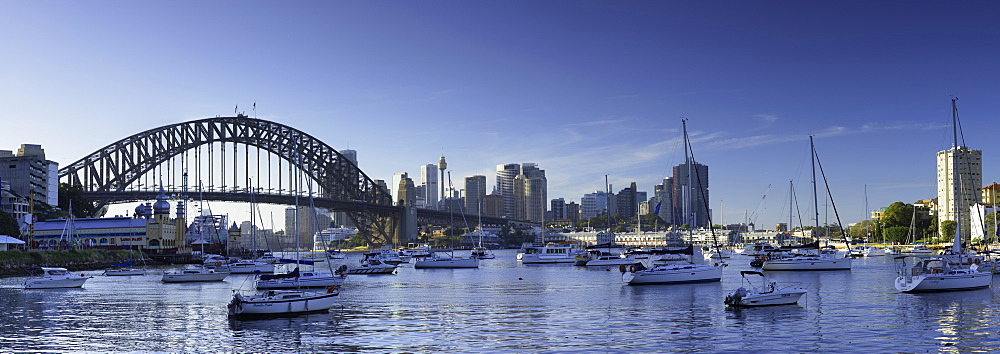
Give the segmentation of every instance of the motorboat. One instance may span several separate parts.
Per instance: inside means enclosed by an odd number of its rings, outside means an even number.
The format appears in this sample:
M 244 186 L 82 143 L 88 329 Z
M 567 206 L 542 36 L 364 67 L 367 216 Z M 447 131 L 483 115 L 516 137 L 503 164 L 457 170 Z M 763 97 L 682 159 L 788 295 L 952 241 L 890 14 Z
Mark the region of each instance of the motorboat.
M 327 254 L 328 253 L 330 258 L 333 259 L 346 259 L 346 254 L 344 253 L 339 250 L 327 250 Z
M 840 257 L 833 253 L 822 253 L 818 254 L 803 254 L 787 257 L 766 258 L 761 265 L 762 270 L 769 271 L 803 271 L 826 270 L 851 270 L 852 258 L 846 257 Z
M 410 256 L 405 256 L 402 252 L 389 249 L 382 249 L 381 251 L 364 254 L 366 258 L 374 258 L 379 260 L 383 263 L 393 265 L 397 265 L 403 263 L 409 263 Z
M 726 296 L 724 303 L 729 306 L 738 307 L 768 306 L 796 304 L 801 296 L 807 293 L 807 289 L 795 287 L 780 287 L 774 282 L 770 282 L 763 273 L 755 271 L 740 271 L 743 281 L 742 286 Z M 759 276 L 762 280 L 757 284 L 748 279 L 747 275 L 754 275 Z
M 524 244 L 516 256 L 517 260 L 524 264 L 562 263 L 573 263 L 577 261 L 576 255 L 585 255 L 585 252 L 574 244 L 559 244 L 550 242 L 544 245 L 537 245 L 529 243 Z
M 182 269 L 172 272 L 165 272 L 161 278 L 161 281 L 167 283 L 194 282 L 199 282 L 222 281 L 230 274 L 229 272 L 211 267 L 203 267 L 199 268 L 194 268 Z
M 83 286 L 87 279 L 93 278 L 82 273 L 77 274 L 69 272 L 66 268 L 42 267 L 43 274 L 41 278 L 32 278 L 25 280 L 24 287 L 26 289 L 72 288 L 79 288 Z
M 775 252 L 780 252 L 780 249 L 774 247 L 769 243 L 761 243 L 759 244 L 751 244 L 745 245 L 742 254 L 749 256 L 760 256 Z
M 903 253 L 916 254 L 932 254 L 933 250 L 929 249 L 927 246 L 923 245 L 914 245 L 914 246 L 907 248 L 903 250 Z
M 494 259 L 495 255 L 487 248 L 483 247 L 474 247 L 472 250 L 471 257 L 479 259 Z
M 349 274 L 393 274 L 398 266 L 385 263 L 376 258 L 366 258 L 361 261 L 361 265 L 357 267 L 348 267 L 346 272 Z
M 902 292 L 927 292 L 965 290 L 989 287 L 992 281 L 992 273 L 979 270 L 979 266 L 975 264 L 970 265 L 968 269 L 962 268 L 954 268 L 944 259 L 940 257 L 933 257 L 929 258 L 910 256 L 900 256 L 895 258 L 898 276 L 894 283 L 896 289 Z
M 849 250 L 849 256 L 854 257 L 868 257 L 885 256 L 886 254 L 885 250 L 883 249 L 871 246 L 855 246 Z
M 324 291 L 286 290 L 274 290 L 260 291 L 252 295 L 244 295 L 235 290 L 233 296 L 228 306 L 228 317 L 234 318 L 261 317 L 291 315 L 326 312 L 335 305 L 339 290 L 334 287 L 329 287 Z
M 408 256 L 412 258 L 425 257 L 431 257 L 432 252 L 432 248 L 428 244 L 424 244 L 413 248 L 404 248 L 399 251 L 404 256 Z
M 591 250 L 590 252 L 590 256 L 584 259 L 583 265 L 588 266 L 608 266 L 631 265 L 642 262 L 635 259 L 630 256 L 607 253 L 599 251 Z M 582 258 L 584 256 L 577 256 Z
M 256 284 L 256 289 L 284 289 L 307 288 L 324 288 L 332 286 L 341 286 L 346 280 L 346 266 L 341 266 L 340 269 L 333 274 L 316 271 L 300 271 L 297 266 L 292 272 L 284 274 L 261 274 Z
M 638 264 L 630 266 L 621 266 L 623 282 L 631 285 L 642 284 L 662 284 L 679 283 L 708 282 L 721 281 L 724 264 L 720 265 L 689 264 L 671 264 L 655 265 L 647 269 L 642 264 Z
M 422 258 L 415 261 L 414 268 L 418 269 L 435 268 L 478 268 L 479 264 L 479 260 L 475 258 L 470 258 L 454 257 L 451 252 L 446 256 L 441 254 L 444 252 L 433 252 L 431 257 L 427 258 Z
M 249 260 L 241 260 L 230 264 L 228 266 L 230 273 L 235 274 L 245 274 L 268 273 L 274 273 L 275 269 L 275 265 L 272 263 Z

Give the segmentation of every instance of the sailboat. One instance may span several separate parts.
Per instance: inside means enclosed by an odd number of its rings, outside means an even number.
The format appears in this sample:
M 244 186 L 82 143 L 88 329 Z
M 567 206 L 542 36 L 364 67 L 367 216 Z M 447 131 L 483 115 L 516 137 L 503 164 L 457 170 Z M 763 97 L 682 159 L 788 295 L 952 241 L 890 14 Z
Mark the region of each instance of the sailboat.
M 336 304 L 336 298 L 339 294 L 338 286 L 343 283 L 344 276 L 334 276 L 320 272 L 301 272 L 297 266 L 292 272 L 285 274 L 261 275 L 256 284 L 257 292 L 253 294 L 244 294 L 234 289 L 232 299 L 227 306 L 229 318 L 244 318 L 295 315 L 300 314 L 326 312 Z M 295 263 L 310 262 L 299 260 L 298 254 L 300 250 L 298 226 L 298 180 L 296 177 L 294 233 L 296 237 L 296 256 Z M 302 289 L 311 287 L 325 287 L 326 291 L 314 291 Z M 295 166 L 298 165 L 297 154 Z M 291 289 L 289 290 L 272 290 L 274 289 Z M 312 194 L 310 189 L 310 199 Z
M 699 264 L 694 264 L 694 251 L 692 246 L 689 250 L 689 264 L 657 264 L 648 269 L 644 269 L 642 263 L 631 266 L 622 273 L 622 281 L 628 284 L 659 284 L 721 281 L 724 264 L 709 265 Z M 688 171 L 688 180 L 683 192 L 686 224 L 693 225 L 691 218 L 693 214 L 691 202 L 693 198 L 691 194 L 695 189 L 692 185 L 692 174 L 693 152 L 689 152 L 690 144 L 686 128 L 686 120 L 682 120 L 685 155 L 685 161 Z M 688 237 L 693 237 L 690 229 Z
M 835 250 L 833 251 L 825 251 L 815 252 L 784 258 L 777 258 L 765 260 L 762 265 L 762 270 L 769 271 L 801 271 L 824 270 L 851 270 L 852 258 L 848 257 L 838 257 Z M 810 148 L 813 162 L 812 169 L 813 198 L 816 224 L 814 230 L 819 230 L 819 222 L 818 199 L 816 189 L 816 176 L 817 156 L 812 136 L 810 136 Z M 836 207 L 834 204 L 834 210 L 836 215 Z
M 856 246 L 850 249 L 849 255 L 853 257 L 868 257 L 885 256 L 887 252 L 883 249 L 868 245 L 869 239 L 868 241 L 869 235 L 867 231 L 868 229 L 866 224 L 865 244 L 863 245 Z M 866 221 L 868 214 L 867 185 L 865 188 L 865 205 Z
M 496 257 L 491 250 L 483 245 L 483 236 L 492 237 L 497 236 L 485 230 L 482 227 L 482 222 L 481 218 L 482 210 L 481 201 L 478 210 L 478 225 L 477 230 L 470 233 L 469 237 L 477 237 L 478 239 L 477 245 L 472 249 L 471 256 L 472 258 L 483 259 L 493 259 Z
M 414 264 L 414 269 L 439 268 L 479 268 L 479 259 L 472 257 L 469 258 L 455 257 L 453 249 L 445 249 L 443 250 L 431 250 L 431 257 L 417 259 Z M 451 184 L 450 172 L 448 179 L 450 188 Z M 454 227 L 450 227 L 451 232 L 454 233 Z
M 585 266 L 618 266 L 623 267 L 641 263 L 630 255 L 620 254 L 614 254 L 611 250 L 614 245 L 615 239 L 611 223 L 612 217 L 609 211 L 608 216 L 608 227 L 607 236 L 605 244 L 607 248 L 607 253 L 600 250 L 601 244 L 587 250 L 590 254 L 586 259 Z M 607 195 L 610 199 L 611 191 L 605 174 Z
M 223 281 L 230 273 L 222 268 L 208 267 L 203 262 L 199 268 L 192 268 L 182 269 L 171 272 L 165 272 L 161 278 L 161 282 L 168 283 L 195 282 Z M 166 201 L 167 197 L 161 187 L 156 203 L 154 203 L 154 211 L 159 210 L 165 210 L 169 211 L 169 203 Z M 199 223 L 201 228 L 200 233 L 202 237 L 198 242 L 201 246 L 201 254 L 204 255 L 204 244 L 208 242 L 204 238 L 204 222 Z M 199 203 L 199 214 L 204 221 L 204 211 Z
M 958 123 L 957 98 L 952 98 L 953 144 L 951 154 L 951 170 L 953 186 L 953 195 L 956 225 L 951 254 L 935 257 L 924 258 L 909 256 L 901 256 L 895 258 L 898 276 L 894 282 L 895 288 L 902 292 L 928 292 L 962 290 L 985 288 L 990 287 L 993 273 L 979 270 L 977 256 L 963 254 L 962 250 L 961 225 L 962 194 L 961 189 L 962 182 L 958 172 L 958 152 L 965 148 L 958 145 Z M 970 263 L 967 268 L 960 265 Z

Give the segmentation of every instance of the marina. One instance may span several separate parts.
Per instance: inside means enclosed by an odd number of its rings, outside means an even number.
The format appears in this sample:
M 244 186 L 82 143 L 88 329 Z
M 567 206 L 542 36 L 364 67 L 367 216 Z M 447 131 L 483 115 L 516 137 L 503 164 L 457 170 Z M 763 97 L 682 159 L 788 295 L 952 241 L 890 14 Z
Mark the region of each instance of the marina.
M 750 256 L 734 255 L 719 282 L 658 285 L 626 285 L 617 267 L 575 267 L 570 264 L 523 264 L 516 261 L 515 250 L 495 250 L 497 258 L 483 261 L 478 269 L 416 269 L 404 263 L 394 275 L 349 275 L 330 311 L 277 319 L 229 320 L 226 309 L 234 290 L 253 291 L 254 275 L 234 274 L 219 282 L 162 284 L 159 276 L 180 266 L 151 266 L 146 276 L 102 277 L 99 271 L 84 272 L 93 278 L 80 289 L 25 290 L 21 286 L 26 277 L 0 278 L 0 305 L 10 310 L 0 321 L 5 338 L 5 350 L 22 351 L 321 352 L 711 352 L 741 351 L 762 352 L 784 347 L 803 352 L 850 352 L 862 345 L 871 352 L 988 351 L 998 346 L 1000 311 L 998 288 L 923 294 L 902 293 L 893 289 L 894 269 L 890 257 L 858 258 L 851 270 L 803 272 L 764 271 L 768 279 L 779 284 L 794 284 L 808 291 L 796 304 L 728 310 L 723 299 L 741 284 L 740 271 L 755 269 L 748 266 Z M 350 252 L 344 264 L 356 264 L 362 255 Z

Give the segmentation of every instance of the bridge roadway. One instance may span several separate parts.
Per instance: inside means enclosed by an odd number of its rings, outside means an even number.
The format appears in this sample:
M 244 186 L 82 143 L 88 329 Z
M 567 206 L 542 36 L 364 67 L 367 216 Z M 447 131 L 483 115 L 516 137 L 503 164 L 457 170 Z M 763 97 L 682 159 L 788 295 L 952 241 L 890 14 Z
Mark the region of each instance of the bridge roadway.
M 189 196 L 200 196 L 202 200 L 251 203 L 251 197 L 255 203 L 283 205 L 293 206 L 296 202 L 294 195 L 261 193 L 250 194 L 243 191 L 204 191 L 202 192 L 188 192 Z M 361 201 L 346 201 L 332 198 L 312 197 L 313 205 L 333 211 L 370 211 L 397 215 L 402 212 L 403 207 L 382 205 Z M 153 191 L 133 191 L 111 192 L 83 192 L 84 197 L 93 200 L 105 200 L 112 203 L 138 202 L 155 200 L 159 192 Z M 418 224 L 430 224 L 444 226 L 450 225 L 454 217 L 454 224 L 459 225 L 463 224 L 461 213 L 452 213 L 444 211 L 416 208 Z M 480 217 L 483 225 L 494 225 L 501 226 L 506 225 L 511 221 L 505 218 L 487 217 Z M 465 219 L 471 226 L 477 224 L 480 219 L 478 215 L 465 214 Z M 305 196 L 299 196 L 298 204 L 304 206 L 309 205 L 309 198 Z M 168 191 L 168 195 L 180 193 L 177 191 Z

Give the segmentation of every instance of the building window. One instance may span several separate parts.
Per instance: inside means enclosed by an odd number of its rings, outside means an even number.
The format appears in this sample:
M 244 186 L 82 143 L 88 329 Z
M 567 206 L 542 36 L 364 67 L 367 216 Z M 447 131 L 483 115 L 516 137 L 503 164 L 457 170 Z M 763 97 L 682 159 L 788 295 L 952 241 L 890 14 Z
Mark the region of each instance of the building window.
M 106 238 L 101 238 L 99 241 L 100 244 L 102 245 L 106 245 L 108 243 L 108 239 Z

